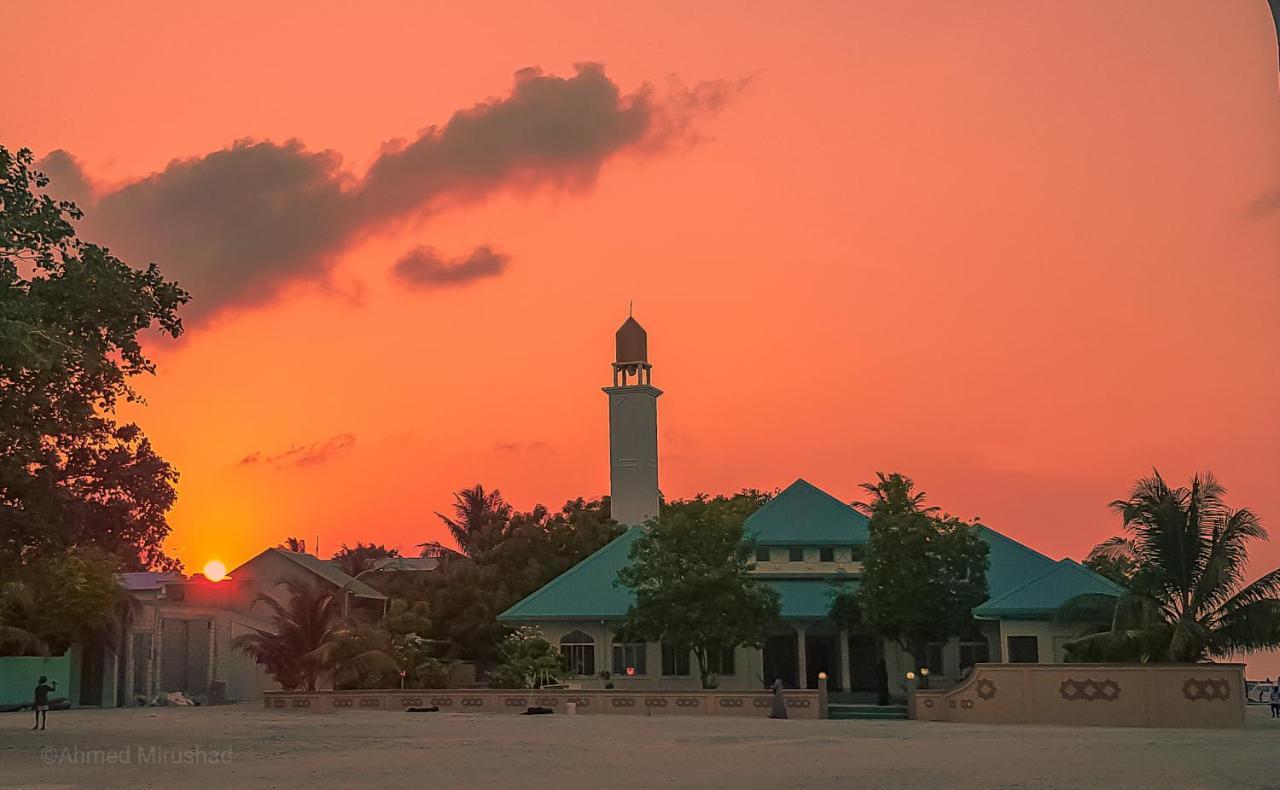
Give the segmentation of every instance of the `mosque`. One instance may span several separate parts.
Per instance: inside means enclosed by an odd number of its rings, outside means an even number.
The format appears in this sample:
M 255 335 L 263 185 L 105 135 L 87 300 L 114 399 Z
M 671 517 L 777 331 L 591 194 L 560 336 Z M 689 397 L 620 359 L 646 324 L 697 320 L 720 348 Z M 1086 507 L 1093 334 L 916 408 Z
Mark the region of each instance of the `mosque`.
M 611 386 L 604 387 L 609 407 L 611 505 L 613 518 L 628 528 L 623 534 L 499 616 L 505 624 L 535 626 L 560 649 L 564 670 L 586 689 L 610 682 L 621 688 L 697 688 L 698 668 L 690 653 L 661 643 L 623 643 L 613 639 L 632 602 L 631 591 L 614 583 L 645 523 L 659 514 L 657 403 L 662 391 L 653 386 L 646 332 L 632 316 L 617 331 Z M 816 688 L 819 673 L 826 673 L 831 690 L 856 692 L 876 690 L 882 660 L 890 678 L 903 676 L 912 663 L 896 643 L 843 629 L 829 618 L 833 578 L 839 576 L 856 585 L 869 532 L 867 518 L 842 501 L 799 478 L 746 520 L 746 530 L 756 541 L 756 575 L 780 594 L 781 620 L 762 648 L 739 647 L 709 659 L 723 689 L 758 689 L 780 677 L 789 688 Z M 1054 613 L 1068 600 L 1083 593 L 1120 594 L 1120 587 L 1071 559 L 1054 560 L 986 526 L 977 528 L 989 548 L 988 599 L 973 610 L 981 636 L 929 645 L 926 661 L 932 683 L 942 687 L 958 681 L 976 662 L 1052 663 L 1063 661 L 1063 643 L 1081 632 L 1081 625 L 1055 621 Z

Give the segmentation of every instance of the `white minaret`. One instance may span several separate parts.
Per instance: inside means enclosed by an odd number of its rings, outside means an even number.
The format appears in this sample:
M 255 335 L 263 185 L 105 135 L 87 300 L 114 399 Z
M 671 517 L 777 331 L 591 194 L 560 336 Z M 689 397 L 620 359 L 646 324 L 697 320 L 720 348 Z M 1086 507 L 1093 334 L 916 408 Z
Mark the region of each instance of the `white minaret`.
M 630 315 L 616 333 L 616 356 L 613 365 L 613 386 L 603 388 L 609 399 L 611 514 L 618 523 L 628 526 L 641 525 L 659 514 L 659 497 L 657 456 L 657 398 L 663 393 L 651 385 L 651 367 L 647 359 L 647 333 Z

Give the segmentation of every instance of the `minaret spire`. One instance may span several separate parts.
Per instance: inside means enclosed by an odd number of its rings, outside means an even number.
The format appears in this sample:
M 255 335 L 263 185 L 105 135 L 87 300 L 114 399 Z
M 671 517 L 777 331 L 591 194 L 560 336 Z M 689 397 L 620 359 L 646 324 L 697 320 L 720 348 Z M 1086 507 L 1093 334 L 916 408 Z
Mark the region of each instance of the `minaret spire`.
M 613 364 L 613 386 L 602 388 L 609 397 L 611 508 L 612 517 L 621 524 L 629 526 L 641 525 L 658 516 L 657 423 L 656 400 L 663 393 L 651 384 L 652 367 L 648 360 L 646 332 L 635 319 L 630 304 L 628 318 L 617 331 L 615 338 L 616 352 Z

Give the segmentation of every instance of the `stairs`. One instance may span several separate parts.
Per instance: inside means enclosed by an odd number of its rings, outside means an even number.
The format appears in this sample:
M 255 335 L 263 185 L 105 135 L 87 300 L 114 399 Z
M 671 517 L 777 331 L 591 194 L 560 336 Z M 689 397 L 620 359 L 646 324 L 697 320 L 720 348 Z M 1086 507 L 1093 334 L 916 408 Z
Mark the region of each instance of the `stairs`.
M 909 716 L 905 705 L 892 705 L 882 706 L 871 704 L 837 703 L 833 702 L 828 705 L 829 718 L 833 720 L 907 720 Z

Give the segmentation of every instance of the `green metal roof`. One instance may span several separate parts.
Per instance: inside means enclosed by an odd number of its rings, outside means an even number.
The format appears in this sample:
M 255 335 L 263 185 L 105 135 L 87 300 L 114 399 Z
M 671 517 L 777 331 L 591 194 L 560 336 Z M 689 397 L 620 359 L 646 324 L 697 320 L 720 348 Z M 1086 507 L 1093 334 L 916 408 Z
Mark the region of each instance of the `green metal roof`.
M 810 579 L 791 578 L 787 579 L 762 579 L 764 584 L 778 591 L 780 595 L 781 615 L 782 619 L 810 620 L 826 618 L 830 613 L 832 598 L 836 591 L 836 584 L 844 584 L 856 589 L 857 581 L 851 580 L 838 582 L 830 577 L 818 577 Z
M 614 583 L 619 570 L 628 564 L 631 546 L 643 532 L 643 527 L 632 527 L 613 541 L 498 616 L 500 622 L 515 622 L 568 619 L 615 620 L 624 618 L 633 600 L 632 590 Z M 826 617 L 830 610 L 834 579 L 828 577 L 772 579 L 758 577 L 763 583 L 779 592 L 782 618 L 787 619 L 817 619 Z M 851 579 L 841 583 L 856 584 Z
M 1120 596 L 1125 590 L 1115 583 L 1070 559 L 1063 559 L 1044 572 L 998 597 L 993 597 L 973 610 L 974 616 L 989 619 L 1014 619 L 1025 618 L 1038 619 L 1050 616 L 1068 601 L 1080 595 L 1093 594 Z
M 1001 596 L 1050 569 L 1056 564 L 1054 560 L 988 527 L 979 525 L 977 529 L 979 536 L 989 547 L 989 562 L 987 577 L 989 601 Z
M 619 619 L 625 616 L 633 600 L 630 589 L 614 584 L 618 571 L 629 563 L 629 552 L 634 541 L 643 534 L 643 527 L 632 527 L 609 543 L 498 616 L 500 622 L 564 619 Z
M 624 618 L 634 598 L 630 590 L 615 583 L 618 571 L 627 565 L 632 544 L 643 532 L 643 527 L 633 527 L 497 617 L 501 622 L 569 619 L 616 620 Z M 868 520 L 848 506 L 803 480 L 798 480 L 750 517 L 746 523 L 747 532 L 755 534 L 760 545 L 805 546 L 840 546 L 865 544 L 868 537 Z M 1042 616 L 1057 607 L 1037 608 L 1045 600 L 1052 601 L 1060 583 L 1067 592 L 1081 587 L 1085 592 L 1109 592 L 1080 582 L 1076 573 L 1043 582 L 1044 588 L 1027 590 L 1025 606 L 1022 597 L 1001 600 L 1066 563 L 1109 584 L 1106 580 L 1067 559 L 1059 563 L 990 528 L 979 525 L 978 534 L 989 545 L 988 602 L 974 610 L 977 616 L 1004 616 L 996 605 L 1013 607 L 1009 611 L 1033 611 Z M 780 592 L 782 613 L 783 619 L 819 619 L 829 614 L 832 577 L 772 578 L 761 576 L 760 580 Z
M 865 544 L 868 539 L 868 519 L 848 505 L 802 479 L 796 481 L 769 501 L 746 520 L 745 531 L 754 536 L 757 544 L 764 546 L 852 546 Z

